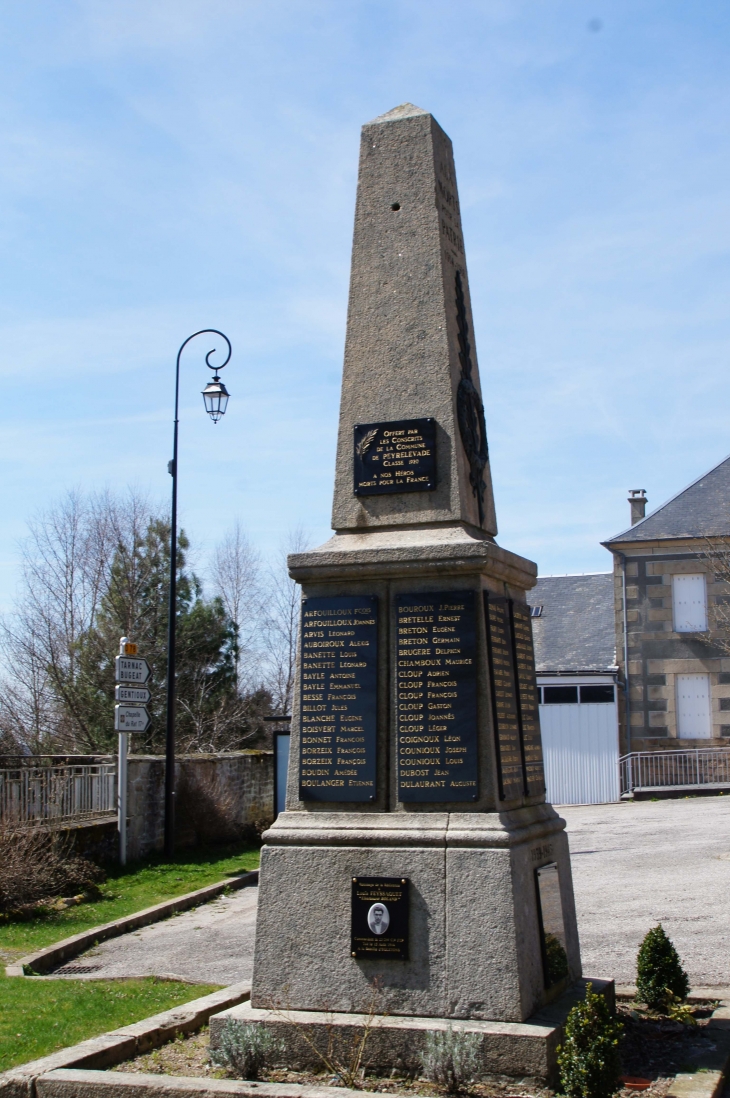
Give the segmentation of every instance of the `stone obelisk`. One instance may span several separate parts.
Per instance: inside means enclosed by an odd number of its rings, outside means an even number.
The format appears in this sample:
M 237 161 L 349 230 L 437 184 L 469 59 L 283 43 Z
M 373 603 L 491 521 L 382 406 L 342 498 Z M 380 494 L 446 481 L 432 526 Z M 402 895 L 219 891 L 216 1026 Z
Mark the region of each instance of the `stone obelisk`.
M 522 1022 L 579 978 L 580 960 L 565 823 L 545 800 L 529 614 L 524 593 L 536 583 L 536 565 L 498 546 L 483 404 L 451 141 L 430 114 L 408 103 L 363 126 L 333 510 L 334 536 L 318 549 L 289 557 L 290 573 L 303 587 L 300 663 L 294 702 L 286 810 L 264 836 L 251 1014 L 261 1019 L 272 1005 L 298 1011 L 358 1012 L 369 1002 L 374 977 L 380 985 L 379 1009 L 391 1016 Z

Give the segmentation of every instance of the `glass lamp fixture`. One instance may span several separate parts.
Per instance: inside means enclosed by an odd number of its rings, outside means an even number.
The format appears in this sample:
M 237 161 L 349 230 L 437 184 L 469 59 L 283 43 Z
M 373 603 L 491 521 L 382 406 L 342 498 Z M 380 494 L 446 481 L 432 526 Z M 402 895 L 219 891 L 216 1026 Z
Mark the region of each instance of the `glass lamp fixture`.
M 225 413 L 229 398 L 229 394 L 225 386 L 216 373 L 212 380 L 205 388 L 202 393 L 206 410 L 214 423 L 217 423 Z

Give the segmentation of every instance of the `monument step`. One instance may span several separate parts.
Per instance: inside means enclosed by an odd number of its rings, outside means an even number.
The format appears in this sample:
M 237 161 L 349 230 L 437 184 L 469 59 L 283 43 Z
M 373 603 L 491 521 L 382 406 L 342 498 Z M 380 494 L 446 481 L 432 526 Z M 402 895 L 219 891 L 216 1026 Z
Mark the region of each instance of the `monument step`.
M 409 1073 L 419 1069 L 418 1056 L 428 1032 L 449 1029 L 482 1035 L 481 1073 L 519 1077 L 532 1077 L 555 1083 L 557 1076 L 557 1049 L 563 1037 L 563 1027 L 570 1009 L 583 998 L 588 982 L 614 1006 L 614 981 L 584 977 L 524 1023 L 468 1019 L 383 1015 L 253 1008 L 248 1002 L 224 1011 L 212 1017 L 210 1023 L 210 1048 L 219 1047 L 221 1031 L 228 1019 L 264 1025 L 284 1042 L 283 1060 L 291 1070 L 321 1069 L 323 1065 L 314 1049 L 342 1048 L 342 1059 L 346 1059 L 354 1043 L 362 1039 L 365 1029 L 369 1029 L 363 1060 L 364 1069 L 380 1073 L 393 1070 Z

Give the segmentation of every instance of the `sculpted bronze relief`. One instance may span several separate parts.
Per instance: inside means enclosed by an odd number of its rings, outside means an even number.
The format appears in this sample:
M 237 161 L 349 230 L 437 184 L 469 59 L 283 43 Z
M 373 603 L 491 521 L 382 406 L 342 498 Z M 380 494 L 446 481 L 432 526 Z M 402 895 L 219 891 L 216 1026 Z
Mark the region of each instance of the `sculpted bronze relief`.
M 484 521 L 484 496 L 486 489 L 483 474 L 488 461 L 488 451 L 484 411 L 481 397 L 472 380 L 472 368 L 469 332 L 461 274 L 458 270 L 455 277 L 459 351 L 459 359 L 461 367 L 461 377 L 457 391 L 457 414 L 461 438 L 470 469 L 470 484 L 477 500 L 480 526 Z

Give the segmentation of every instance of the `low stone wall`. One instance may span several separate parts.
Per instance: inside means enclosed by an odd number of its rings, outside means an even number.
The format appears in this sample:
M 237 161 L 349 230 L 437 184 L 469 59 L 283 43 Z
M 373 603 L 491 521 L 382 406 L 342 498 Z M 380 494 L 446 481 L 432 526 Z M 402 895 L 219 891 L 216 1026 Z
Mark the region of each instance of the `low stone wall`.
M 232 840 L 257 833 L 269 826 L 274 816 L 274 755 L 268 751 L 249 750 L 215 755 L 198 754 L 178 757 L 176 761 L 176 843 L 181 846 Z M 128 820 L 127 851 L 130 862 L 164 847 L 164 757 L 131 755 L 128 761 Z

